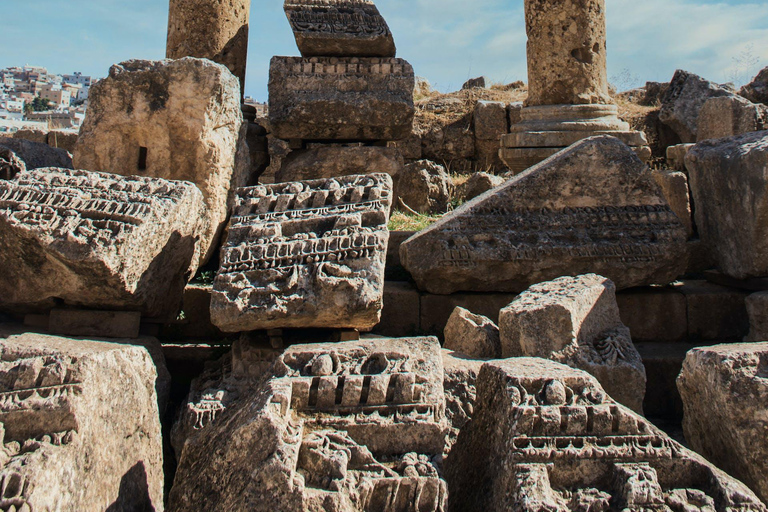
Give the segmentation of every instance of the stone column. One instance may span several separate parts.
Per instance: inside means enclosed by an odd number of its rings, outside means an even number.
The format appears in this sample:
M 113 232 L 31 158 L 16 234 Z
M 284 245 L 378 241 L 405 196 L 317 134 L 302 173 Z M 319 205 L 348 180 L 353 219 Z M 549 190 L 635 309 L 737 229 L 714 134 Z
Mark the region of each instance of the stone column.
M 556 105 L 613 104 L 608 89 L 606 55 L 606 33 L 605 0 L 525 0 L 526 29 L 528 38 L 527 46 L 529 95 L 524 106 Z
M 618 109 L 609 93 L 607 77 L 605 0 L 525 0 L 529 91 L 529 95 L 520 114 L 521 122 L 510 127 L 510 133 L 502 138 L 500 157 L 514 172 L 521 172 L 584 138 L 605 134 L 615 136 L 634 149 L 641 158 L 647 160 L 652 156 L 643 132 L 631 130 L 629 124 L 619 119 Z
M 189 56 L 209 59 L 226 66 L 239 78 L 242 93 L 245 81 L 248 41 L 250 0 L 170 0 L 166 58 L 177 59 Z

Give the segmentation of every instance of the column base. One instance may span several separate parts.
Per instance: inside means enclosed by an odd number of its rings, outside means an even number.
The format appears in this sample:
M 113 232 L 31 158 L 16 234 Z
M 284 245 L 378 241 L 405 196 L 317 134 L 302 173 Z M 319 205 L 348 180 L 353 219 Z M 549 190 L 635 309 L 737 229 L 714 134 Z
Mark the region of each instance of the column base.
M 632 148 L 645 163 L 651 158 L 651 152 L 643 132 L 631 130 L 629 124 L 618 119 L 618 108 L 613 105 L 554 105 L 550 106 L 527 107 L 521 110 L 522 121 L 511 127 L 511 133 L 502 137 L 499 155 L 506 165 L 516 174 L 521 172 L 575 143 L 586 138 L 599 135 L 608 135 L 616 137 Z

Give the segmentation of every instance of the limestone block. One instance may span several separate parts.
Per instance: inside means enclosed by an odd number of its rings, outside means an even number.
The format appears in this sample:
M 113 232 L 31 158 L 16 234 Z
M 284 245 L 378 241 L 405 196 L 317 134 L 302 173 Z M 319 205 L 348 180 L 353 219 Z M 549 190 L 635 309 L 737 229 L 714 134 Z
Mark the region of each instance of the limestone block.
M 703 141 L 689 151 L 686 160 L 695 210 L 695 218 L 700 237 L 712 252 L 719 268 L 724 274 L 739 279 L 768 275 L 768 240 L 762 220 L 768 210 L 768 179 L 765 175 L 765 169 L 768 162 L 768 130 L 729 138 Z
M 677 382 L 683 401 L 685 413 L 683 423 L 686 439 L 694 449 L 716 465 L 735 477 L 741 479 L 764 500 L 768 500 L 768 482 L 765 477 L 768 467 L 768 445 L 765 434 L 765 419 L 768 412 L 768 343 L 720 345 L 694 349 L 689 352 Z
M 211 308 L 212 284 L 189 284 L 185 287 L 182 308 L 184 315 L 183 324 L 175 323 L 167 326 L 163 333 L 162 338 L 180 338 L 184 340 L 199 339 L 216 340 L 226 336 L 211 322 Z
M 722 96 L 708 99 L 701 109 L 697 124 L 697 142 L 709 139 L 729 137 L 736 135 L 768 129 L 768 109 L 765 105 L 752 103 L 738 96 Z
M 75 131 L 59 130 L 53 130 L 47 133 L 47 144 L 52 147 L 62 149 L 70 153 L 73 153 L 79 136 L 79 133 Z
M 510 127 L 521 122 L 522 122 L 522 110 L 524 105 L 523 102 L 515 102 L 507 104 L 508 125 Z
M 74 159 L 77 168 L 130 176 L 135 175 L 193 182 L 202 192 L 207 210 L 202 218 L 206 221 L 201 240 L 201 258 L 204 263 L 217 249 L 216 240 L 226 221 L 228 200 L 232 188 L 244 185 L 249 167 L 245 142 L 247 127 L 243 122 L 237 80 L 225 67 L 204 59 L 184 58 L 176 61 L 128 61 L 111 67 L 108 77 L 96 83 L 89 93 L 89 106 L 74 153 Z
M 555 0 L 535 0 L 525 2 L 526 31 L 528 38 L 527 48 L 528 78 L 528 97 L 525 103 L 527 107 L 546 105 L 572 105 L 595 104 L 609 105 L 614 103 L 608 92 L 606 53 L 606 9 L 604 0 L 586 0 L 576 5 Z
M 221 253 L 221 266 L 215 279 L 211 304 L 212 322 L 225 332 L 241 332 L 254 330 L 299 327 L 368 329 L 379 323 L 381 313 L 385 262 L 388 238 L 387 222 L 392 200 L 392 182 L 388 174 L 373 174 L 365 176 L 354 176 L 244 188 L 237 192 L 236 204 L 228 230 L 228 239 Z
M 499 186 L 505 182 L 504 178 L 491 174 L 483 172 L 479 172 L 473 174 L 465 183 L 460 186 L 457 192 L 457 196 L 464 198 L 466 200 L 471 200 L 480 195 Z
M 404 139 L 397 141 L 389 141 L 387 145 L 388 147 L 397 148 L 405 160 L 409 161 L 422 159 L 422 139 L 420 134 L 413 133 Z
M 477 359 L 491 359 L 501 357 L 501 347 L 499 335 L 499 329 L 493 321 L 481 315 L 476 315 L 461 307 L 457 307 L 451 315 L 444 330 L 445 348 Z
M 23 334 L 0 339 L 1 362 L 0 367 L 0 418 L 3 448 L 0 476 L 3 485 L 2 506 L 9 510 L 75 510 L 89 512 L 109 510 L 163 510 L 163 477 L 161 429 L 155 388 L 156 370 L 146 349 L 135 346 L 31 334 Z
M 404 60 L 391 58 L 325 57 L 300 58 L 296 57 L 273 57 L 270 66 L 269 95 L 269 119 L 273 135 L 282 139 L 371 141 L 403 139 L 411 135 L 414 113 L 413 97 L 415 79 L 413 68 Z
M 595 378 L 581 371 L 541 359 L 520 358 L 488 362 L 482 366 L 476 381 L 476 399 L 472 421 L 465 425 L 445 463 L 444 472 L 450 494 L 449 511 L 473 512 L 485 510 L 556 511 L 589 510 L 713 510 L 763 511 L 767 509 L 747 487 L 673 440 L 646 420 L 608 397 Z
M 515 294 L 501 293 L 477 293 L 467 294 L 458 293 L 449 295 L 422 294 L 421 298 L 420 319 L 420 327 L 422 332 L 438 336 L 444 335 L 444 330 L 451 315 L 456 307 L 461 307 L 498 322 L 499 311 L 510 303 L 515 298 Z
M 0 149 L 6 149 L 12 151 L 20 159 L 25 163 L 27 169 L 33 169 L 49 167 L 53 167 L 73 169 L 71 156 L 65 150 L 50 147 L 46 144 L 33 142 L 21 139 L 13 139 L 5 137 L 0 137 Z
M 422 156 L 437 162 L 450 162 L 452 171 L 458 170 L 456 160 L 474 158 L 476 154 L 476 142 L 472 128 L 472 119 L 471 114 L 445 125 L 435 124 L 429 130 L 422 134 Z
M 508 170 L 500 156 L 500 144 L 498 140 L 474 140 L 474 146 L 475 152 L 473 169 L 481 169 L 487 172 L 502 172 Z M 453 167 L 453 161 L 449 164 Z
M 400 151 L 394 148 L 362 146 L 353 147 L 337 146 L 323 146 L 315 148 L 299 150 L 290 152 L 283 161 L 281 169 L 275 175 L 276 182 L 287 182 L 320 179 L 351 175 L 358 175 L 362 172 L 367 173 L 386 173 L 395 178 L 404 166 L 404 161 Z
M 510 179 L 491 193 L 475 198 L 409 239 L 401 247 L 401 260 L 422 290 L 442 294 L 464 291 L 520 292 L 533 284 L 565 275 L 596 273 L 610 278 L 619 289 L 647 284 L 671 282 L 686 269 L 685 228 L 673 212 L 653 179 L 650 171 L 626 145 L 613 137 L 603 136 L 584 140 L 529 170 Z
M 419 325 L 420 297 L 417 289 L 407 282 L 401 282 L 385 281 L 384 288 L 382 314 L 380 323 L 374 329 L 375 333 L 391 337 L 411 336 L 419 333 Z
M 8 180 L 12 179 L 18 174 L 26 171 L 26 164 L 19 158 L 18 158 L 14 152 L 8 149 L 0 148 L 0 180 Z
M 227 0 L 223 1 L 199 0 L 170 0 L 166 57 L 170 59 L 180 59 L 184 57 L 193 57 L 211 60 L 225 66 L 239 79 L 241 90 L 244 90 L 246 71 L 249 29 L 250 0 Z
M 685 158 L 689 150 L 696 145 L 692 143 L 681 144 L 670 146 L 666 149 L 666 156 L 668 164 L 673 170 L 683 172 L 687 175 L 689 174 L 685 165 Z
M 768 341 L 768 292 L 763 291 L 751 294 L 746 298 L 745 303 L 749 318 L 750 331 L 743 341 L 750 342 Z
M 622 321 L 630 330 L 634 344 L 639 341 L 650 342 L 679 342 L 685 340 L 688 334 L 688 314 L 686 296 L 678 290 L 670 287 L 644 287 L 625 290 L 617 294 L 616 298 Z
M 292 346 L 277 358 L 262 387 L 240 387 L 240 396 L 200 431 L 186 440 L 169 501 L 169 510 L 177 512 L 199 510 L 294 510 L 298 511 L 333 510 L 348 512 L 367 510 L 387 510 L 397 503 L 397 510 L 446 510 L 447 490 L 433 461 L 442 454 L 448 427 L 445 416 L 442 357 L 439 344 L 435 338 L 411 338 Z
M 502 357 L 539 357 L 556 361 L 588 372 L 596 377 L 606 391 L 618 402 L 641 413 L 646 383 L 645 369 L 627 328 L 621 321 L 613 282 L 593 273 L 575 277 L 564 277 L 532 286 L 500 312 L 499 323 Z
M 348 57 L 395 57 L 396 49 L 393 37 L 387 24 L 372 0 L 333 0 L 329 1 L 309 0 L 285 0 L 284 9 L 294 34 L 297 45 L 303 57 L 327 56 Z
M 191 183 L 63 169 L 47 168 L 20 173 L 12 181 L 0 181 L 0 262 L 5 271 L 0 284 L 0 305 L 6 308 L 27 308 L 38 305 L 49 307 L 58 301 L 87 308 L 138 311 L 153 317 L 177 316 L 185 283 L 196 270 L 199 257 L 200 220 L 204 210 L 202 195 Z
M 394 180 L 395 207 L 403 209 L 401 202 L 411 209 L 419 213 L 442 213 L 447 211 L 450 200 L 450 193 L 451 179 L 444 167 L 429 160 L 422 160 L 406 165 Z
M 141 324 L 141 314 L 136 312 L 101 311 L 69 309 L 53 309 L 50 313 L 48 328 L 49 332 L 60 335 L 75 336 L 118 338 L 138 338 Z
M 477 376 L 483 364 L 483 361 L 471 359 L 461 354 L 444 349 L 442 352 L 444 372 L 443 384 L 446 403 L 446 418 L 450 427 L 446 440 L 444 452 L 449 454 L 452 447 L 455 443 L 461 430 L 472 417 L 474 411 L 476 396 L 476 382 Z
M 483 101 L 478 101 L 475 106 L 473 117 L 474 125 L 475 137 L 480 140 L 487 140 L 498 141 L 502 135 L 506 134 L 509 129 L 507 111 L 507 106 L 503 102 Z
M 732 97 L 736 95 L 725 88 L 698 76 L 679 69 L 675 74 L 668 88 L 661 98 L 660 120 L 675 131 L 683 143 L 693 143 L 697 141 L 698 122 L 700 111 L 708 99 L 715 97 Z
M 749 331 L 749 319 L 745 302 L 748 293 L 741 290 L 718 285 L 698 280 L 687 280 L 674 288 L 685 295 L 688 313 L 688 337 L 693 340 L 717 341 L 732 340 L 741 340 Z
M 740 95 L 753 102 L 768 105 L 768 66 L 760 71 L 750 84 L 745 85 L 739 92 Z
M 13 134 L 13 138 L 17 139 L 21 139 L 37 143 L 43 144 L 47 144 L 48 131 L 44 130 L 38 129 L 20 129 Z
M 654 179 L 659 186 L 670 207 L 685 227 L 688 238 L 694 236 L 693 217 L 690 201 L 688 179 L 685 173 L 677 171 L 660 170 L 652 170 Z

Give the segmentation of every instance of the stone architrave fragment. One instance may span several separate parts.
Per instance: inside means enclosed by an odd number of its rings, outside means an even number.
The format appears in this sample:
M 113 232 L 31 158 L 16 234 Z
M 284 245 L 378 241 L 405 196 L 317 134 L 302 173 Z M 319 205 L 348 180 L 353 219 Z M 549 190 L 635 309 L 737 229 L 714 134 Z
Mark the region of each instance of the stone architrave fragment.
M 445 482 L 440 478 L 435 462 L 442 454 L 448 429 L 443 382 L 443 365 L 439 343 L 435 337 L 292 346 L 276 359 L 271 374 L 262 386 L 248 390 L 240 388 L 240 396 L 197 434 L 186 438 L 169 503 L 169 510 L 176 512 L 206 510 L 257 510 L 306 511 L 333 510 L 343 512 L 384 510 L 445 512 L 447 496 Z
M 625 510 L 630 511 L 718 511 L 762 512 L 768 510 L 747 487 L 671 439 L 646 420 L 608 397 L 595 378 L 581 371 L 543 359 L 518 358 L 484 363 L 477 378 L 477 397 L 472 421 L 465 425 L 445 464 L 444 472 L 449 488 L 449 510 L 467 512 L 493 511 L 556 512 Z
M 449 318 L 444 331 L 445 342 L 444 347 L 473 358 L 486 359 L 497 358 L 501 356 L 501 347 L 499 335 L 499 329 L 491 319 L 481 315 L 476 315 L 461 307 L 456 307 Z
M 347 328 L 368 329 L 380 321 L 383 293 L 385 260 L 389 234 L 387 225 L 392 199 L 392 180 L 386 173 L 364 176 L 350 176 L 331 179 L 269 185 L 240 189 L 237 194 L 236 205 L 228 230 L 229 236 L 221 254 L 221 266 L 214 282 L 211 309 L 212 322 L 225 332 L 241 332 L 262 329 L 308 327 Z
M 163 482 L 162 441 L 155 381 L 157 374 L 150 355 L 143 347 L 33 334 L 23 334 L 0 339 L 0 481 L 3 490 L 0 506 L 3 510 L 23 512 L 50 510 L 97 512 L 108 510 L 163 510 Z
M 68 305 L 88 308 L 139 311 L 148 316 L 160 317 L 177 314 L 186 282 L 196 269 L 199 256 L 200 219 L 204 210 L 203 197 L 192 183 L 63 169 L 47 168 L 23 172 L 10 181 L 0 181 L 0 265 L 4 270 L 0 285 L 0 306 L 7 308 L 23 309 L 35 306 L 51 307 L 58 298 Z
M 646 384 L 645 369 L 640 356 L 632 342 L 629 330 L 621 321 L 613 282 L 593 273 L 575 277 L 564 277 L 532 286 L 500 312 L 500 332 L 502 357 L 538 357 L 555 361 L 587 372 L 595 376 L 612 398 L 642 415 Z
M 662 105 L 659 115 L 660 121 L 670 127 L 680 138 L 682 143 L 695 143 L 698 137 L 697 130 L 700 112 L 708 100 L 715 97 L 737 97 L 734 93 L 717 84 L 704 79 L 696 75 L 679 69 L 675 74 L 668 88 L 661 98 Z
M 180 59 L 186 57 L 209 59 L 225 66 L 239 79 L 242 92 L 245 83 L 249 30 L 250 0 L 170 0 L 168 30 L 166 50 L 166 57 L 170 59 Z
M 733 476 L 741 479 L 755 491 L 764 501 L 768 500 L 768 441 L 766 437 L 766 418 L 768 414 L 768 343 L 744 343 L 697 348 L 688 352 L 677 385 L 683 400 L 684 410 L 683 426 L 686 438 L 693 449 Z
M 695 219 L 701 240 L 709 247 L 720 270 L 729 276 L 739 279 L 768 276 L 768 238 L 765 234 L 768 211 L 768 178 L 765 173 L 768 162 L 768 130 L 729 138 L 708 140 L 699 143 L 688 152 L 686 159 L 695 210 Z
M 685 229 L 666 201 L 648 169 L 628 147 L 615 138 L 603 136 L 582 141 L 445 216 L 441 220 L 407 240 L 400 248 L 401 260 L 420 288 L 431 293 L 448 294 L 459 291 L 521 292 L 533 284 L 568 275 L 595 273 L 611 279 L 619 289 L 656 283 L 669 283 L 685 270 Z
M 247 124 L 243 122 L 237 79 L 223 66 L 204 59 L 184 58 L 176 61 L 128 61 L 111 67 L 108 77 L 98 82 L 90 90 L 88 110 L 74 154 L 74 161 L 77 168 L 123 175 L 133 175 L 190 181 L 196 184 L 203 194 L 207 211 L 203 216 L 206 221 L 201 240 L 201 256 L 205 262 L 217 248 L 216 241 L 226 222 L 231 189 L 244 185 L 249 165 L 245 143 Z
M 321 57 L 304 58 L 296 57 L 273 57 L 270 66 L 269 95 L 269 118 L 273 135 L 281 139 L 374 141 L 406 139 L 411 133 L 414 115 L 413 93 L 415 81 L 413 68 L 405 60 L 393 58 Z
M 294 34 L 297 45 L 303 57 L 328 56 L 353 57 L 396 57 L 396 48 L 392 34 L 386 22 L 371 0 L 285 0 L 284 9 Z
M 738 96 L 713 97 L 706 101 L 701 109 L 697 124 L 697 140 L 701 141 L 716 138 L 723 138 L 768 129 L 768 109 L 765 105 L 752 103 Z

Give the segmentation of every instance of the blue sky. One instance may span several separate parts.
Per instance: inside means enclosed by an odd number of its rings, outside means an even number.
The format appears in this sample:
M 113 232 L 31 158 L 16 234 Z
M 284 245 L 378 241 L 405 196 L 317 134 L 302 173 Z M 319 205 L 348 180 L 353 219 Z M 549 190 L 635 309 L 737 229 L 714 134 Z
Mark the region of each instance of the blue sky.
M 607 0 L 609 76 L 621 86 L 635 86 L 647 80 L 668 81 L 677 68 L 683 68 L 719 82 L 747 80 L 768 63 L 768 8 L 763 0 Z M 161 59 L 164 55 L 168 0 L 0 0 L 0 68 L 25 64 L 42 65 L 59 74 L 79 70 L 96 77 L 105 76 L 112 63 L 132 58 Z M 523 0 L 377 0 L 377 5 L 393 30 L 399 56 L 412 62 L 417 74 L 428 79 L 439 91 L 457 90 L 467 78 L 482 75 L 500 83 L 526 79 Z M 282 0 L 253 0 L 246 94 L 265 102 L 269 60 L 272 55 L 299 55 L 282 8 Z

